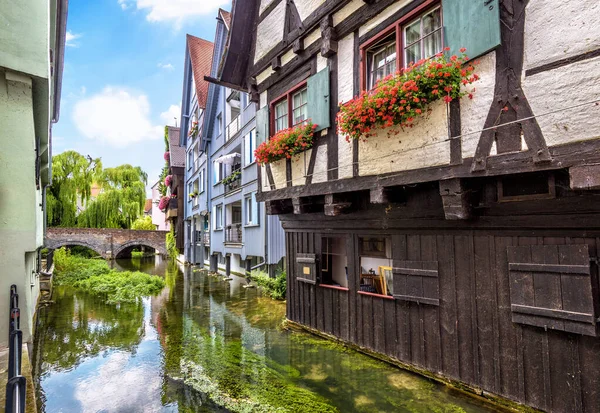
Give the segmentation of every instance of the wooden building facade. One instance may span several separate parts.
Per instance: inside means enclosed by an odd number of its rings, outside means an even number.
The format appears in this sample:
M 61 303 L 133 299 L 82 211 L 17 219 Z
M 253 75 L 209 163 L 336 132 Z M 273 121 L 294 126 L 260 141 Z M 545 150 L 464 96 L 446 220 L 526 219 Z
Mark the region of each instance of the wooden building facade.
M 598 265 L 600 250 L 600 83 L 600 14 L 585 1 L 499 0 L 477 2 L 418 0 L 254 0 L 234 3 L 230 35 L 218 78 L 211 81 L 248 91 L 257 105 L 257 139 L 266 140 L 284 126 L 309 117 L 318 125 L 314 147 L 291 158 L 261 166 L 258 198 L 271 214 L 279 215 L 286 233 L 288 280 L 288 319 L 478 391 L 553 412 L 596 412 L 600 410 L 600 287 Z M 386 129 L 360 140 L 349 140 L 336 129 L 335 117 L 340 105 L 372 86 L 375 79 L 407 64 L 411 58 L 427 58 L 448 46 L 451 54 L 463 47 L 478 60 L 475 98 L 431 103 L 429 113 L 409 128 L 389 137 Z

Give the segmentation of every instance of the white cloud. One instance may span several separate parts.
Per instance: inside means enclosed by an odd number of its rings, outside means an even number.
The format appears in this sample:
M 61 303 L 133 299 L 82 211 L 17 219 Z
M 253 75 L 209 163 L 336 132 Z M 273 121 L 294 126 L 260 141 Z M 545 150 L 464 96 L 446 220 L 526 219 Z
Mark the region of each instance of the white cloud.
M 159 139 L 164 135 L 163 128 L 157 125 L 153 125 L 150 119 L 150 106 L 147 96 L 143 94 L 134 94 L 119 88 L 107 87 L 100 93 L 81 100 L 74 105 L 73 119 L 76 126 L 85 137 L 115 147 L 123 147 L 136 142 Z
M 178 105 L 170 105 L 167 111 L 161 113 L 160 116 L 161 120 L 163 121 L 165 125 L 173 126 L 177 125 L 178 126 L 180 125 L 180 121 L 181 107 Z
M 71 31 L 67 31 L 65 39 L 66 41 L 66 46 L 69 47 L 78 47 L 78 43 L 75 41 L 79 38 L 83 36 L 82 35 L 73 33 Z
M 170 71 L 174 70 L 174 66 L 170 63 L 158 63 L 158 67 L 165 70 Z
M 213 12 L 218 8 L 224 6 L 230 6 L 231 0 L 133 0 L 117 0 L 123 10 L 127 9 L 129 5 L 135 3 L 137 9 L 147 11 L 146 17 L 148 21 L 154 22 L 169 21 L 174 21 L 178 26 L 183 20 L 195 17 L 209 14 Z

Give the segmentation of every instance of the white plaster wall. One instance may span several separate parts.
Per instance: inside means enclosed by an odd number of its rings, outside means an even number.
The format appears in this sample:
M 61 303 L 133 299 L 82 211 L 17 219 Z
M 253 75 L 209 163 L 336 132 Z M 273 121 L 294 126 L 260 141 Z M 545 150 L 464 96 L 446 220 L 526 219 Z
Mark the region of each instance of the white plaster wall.
M 342 134 L 338 134 L 338 179 L 353 178 L 353 146 L 351 141 L 349 142 L 346 141 L 346 136 Z
M 271 190 L 269 183 L 265 165 L 260 165 L 261 171 L 261 187 L 263 192 L 267 192 Z
M 328 64 L 328 59 L 320 54 L 318 54 L 316 59 L 317 61 L 317 72 L 318 72 L 326 68 Z
M 589 51 L 600 48 L 600 2 L 584 0 L 554 1 L 542 0 L 531 0 L 527 7 L 525 17 L 525 46 L 524 69 L 535 67 Z
M 260 3 L 259 14 L 262 14 L 264 11 L 269 5 L 275 1 L 276 0 L 262 0 Z
M 301 19 L 303 21 L 314 11 L 326 1 L 324 0 L 294 0 L 294 3 L 296 6 Z
M 470 91 L 475 88 L 474 98 L 471 100 L 467 96 L 463 97 L 460 103 L 461 107 L 462 154 L 463 158 L 470 158 L 474 156 L 481 134 L 487 116 L 494 98 L 495 78 L 496 52 L 493 51 L 477 59 L 479 63 L 476 67 L 475 73 L 479 75 L 480 79 L 472 84 L 467 86 L 465 90 Z
M 293 156 L 291 160 L 292 182 L 292 186 L 300 186 L 305 185 L 306 179 L 306 174 L 312 151 L 312 148 L 297 155 Z
M 317 152 L 313 174 L 312 183 L 326 182 L 328 174 L 327 173 L 327 159 L 328 149 L 327 145 L 321 145 L 317 148 Z
M 286 2 L 282 1 L 258 26 L 255 52 L 254 63 L 258 62 L 263 57 L 283 40 L 284 25 L 285 19 Z
M 446 105 L 442 100 L 431 104 L 432 111 L 428 116 L 418 119 L 413 128 L 406 128 L 397 135 L 389 138 L 387 132 L 393 128 L 380 129 L 376 136 L 370 137 L 363 141 L 359 141 L 359 172 L 360 176 L 382 174 L 441 165 L 446 165 L 450 163 L 450 144 L 448 140 L 448 129 Z
M 296 55 L 293 50 L 293 48 L 290 48 L 289 50 L 284 53 L 281 57 L 281 65 L 284 66 L 290 62 Z
M 286 172 L 286 158 L 281 160 L 277 161 L 270 164 L 276 189 L 281 189 L 287 187 Z
M 399 10 L 408 4 L 413 0 L 398 0 L 392 5 L 385 9 L 375 17 L 359 28 L 359 35 L 361 36 L 365 34 L 390 17 Z
M 259 104 L 260 108 L 267 106 L 268 100 L 268 96 L 267 91 L 263 91 L 265 92 L 260 93 L 259 98 Z
M 364 0 L 353 0 L 333 15 L 333 22 L 334 26 L 336 26 L 351 15 L 353 13 L 365 5 Z
M 320 29 L 315 29 L 307 35 L 304 39 L 304 47 L 305 49 L 320 39 L 321 37 Z
M 600 106 L 593 104 L 589 104 L 579 108 L 567 109 L 572 106 L 600 99 L 600 57 L 598 57 L 527 77 L 523 79 L 522 86 L 533 112 L 536 116 L 548 146 L 552 146 L 585 140 L 600 138 Z M 549 115 L 544 114 L 558 109 L 566 109 Z
M 340 104 L 351 100 L 353 96 L 354 77 L 359 75 L 354 72 L 354 34 L 350 34 L 342 39 L 338 42 L 338 101 Z
M 271 66 L 270 66 L 262 72 L 257 75 L 256 77 L 257 85 L 259 85 L 268 79 L 274 72 Z

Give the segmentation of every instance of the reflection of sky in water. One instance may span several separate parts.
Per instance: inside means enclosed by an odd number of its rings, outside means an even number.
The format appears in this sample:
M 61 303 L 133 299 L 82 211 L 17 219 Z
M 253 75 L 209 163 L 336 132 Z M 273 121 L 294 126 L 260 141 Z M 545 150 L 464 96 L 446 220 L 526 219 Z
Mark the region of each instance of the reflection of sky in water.
M 177 406 L 162 406 L 160 397 L 162 393 L 161 356 L 162 349 L 157 338 L 157 333 L 150 323 L 151 316 L 150 299 L 144 299 L 144 334 L 142 340 L 134 354 L 121 351 L 108 351 L 84 361 L 72 370 L 63 372 L 48 372 L 42 379 L 42 384 L 46 398 L 46 412 L 79 412 L 83 413 L 94 412 L 164 412 L 177 411 Z M 101 328 L 102 323 L 90 322 L 90 328 L 94 329 Z

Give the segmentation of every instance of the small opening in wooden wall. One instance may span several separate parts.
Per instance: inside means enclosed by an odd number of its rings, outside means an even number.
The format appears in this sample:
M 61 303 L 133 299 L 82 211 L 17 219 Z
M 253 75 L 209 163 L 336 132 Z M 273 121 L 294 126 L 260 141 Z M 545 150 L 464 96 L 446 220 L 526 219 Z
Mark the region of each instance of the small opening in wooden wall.
M 534 172 L 530 173 L 511 175 L 498 178 L 498 202 L 529 200 L 540 199 L 550 199 L 556 197 L 556 188 L 554 174 L 546 172 Z
M 321 266 L 321 284 L 348 288 L 348 261 L 346 249 L 346 240 L 342 237 L 322 237 Z

